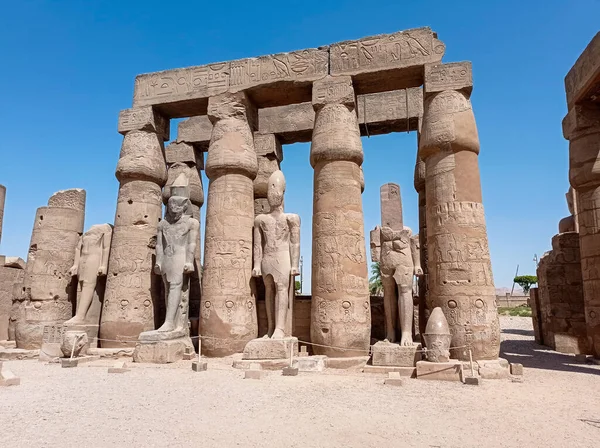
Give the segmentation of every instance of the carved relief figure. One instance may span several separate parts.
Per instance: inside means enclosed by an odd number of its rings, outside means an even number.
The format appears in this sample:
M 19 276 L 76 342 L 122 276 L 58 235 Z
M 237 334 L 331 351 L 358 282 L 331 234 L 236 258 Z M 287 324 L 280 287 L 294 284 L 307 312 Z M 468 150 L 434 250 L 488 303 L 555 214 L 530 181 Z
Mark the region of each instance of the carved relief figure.
M 106 276 L 110 247 L 112 236 L 112 225 L 108 224 L 94 225 L 80 237 L 75 252 L 75 257 L 74 264 L 68 273 L 73 277 L 77 277 L 78 285 L 78 298 L 75 316 L 69 320 L 65 322 L 65 325 L 92 324 L 99 324 L 99 322 L 90 322 L 89 312 L 92 305 L 94 293 L 98 282 L 98 277 Z
M 299 274 L 300 242 L 300 217 L 295 214 L 283 213 L 283 198 L 285 190 L 285 179 L 283 173 L 277 169 L 270 177 L 268 182 L 267 197 L 271 213 L 258 215 L 255 219 L 254 228 L 254 264 L 252 275 L 256 277 L 262 276 L 265 286 L 265 294 L 268 325 L 268 333 L 265 337 L 280 339 L 286 336 L 291 336 L 294 289 L 294 277 Z
M 168 200 L 165 219 L 160 222 L 158 226 L 156 249 L 156 260 L 154 268 L 155 273 L 161 275 L 165 289 L 166 305 L 166 316 L 164 324 L 157 330 L 147 333 L 181 331 L 187 332 L 187 313 L 188 307 L 190 274 L 194 273 L 194 256 L 199 234 L 199 221 L 189 215 L 190 204 L 186 175 L 182 173 L 171 186 L 171 196 Z

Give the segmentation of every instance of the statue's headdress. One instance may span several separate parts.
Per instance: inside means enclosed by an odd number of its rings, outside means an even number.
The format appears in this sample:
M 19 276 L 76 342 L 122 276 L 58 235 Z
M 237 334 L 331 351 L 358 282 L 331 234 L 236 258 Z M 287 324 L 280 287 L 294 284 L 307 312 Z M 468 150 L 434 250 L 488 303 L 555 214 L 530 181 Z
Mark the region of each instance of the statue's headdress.
M 170 196 L 177 196 L 181 197 L 190 198 L 190 194 L 188 185 L 189 183 L 188 179 L 185 173 L 181 173 L 175 180 L 170 187 Z

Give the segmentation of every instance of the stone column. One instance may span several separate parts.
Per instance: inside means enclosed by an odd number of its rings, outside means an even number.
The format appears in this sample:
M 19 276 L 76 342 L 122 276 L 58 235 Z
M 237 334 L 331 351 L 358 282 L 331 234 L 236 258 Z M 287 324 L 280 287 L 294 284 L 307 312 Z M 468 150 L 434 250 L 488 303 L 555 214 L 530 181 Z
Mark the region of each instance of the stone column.
M 202 338 L 202 353 L 208 356 L 225 356 L 243 351 L 246 343 L 257 337 L 257 319 L 255 298 L 251 294 L 252 247 L 254 214 L 254 204 L 253 181 L 257 174 L 258 168 L 252 133 L 249 124 L 249 114 L 255 115 L 244 92 L 234 94 L 224 94 L 209 98 L 208 114 L 213 124 L 213 129 L 206 162 L 206 172 L 209 182 L 206 216 L 204 264 L 200 318 L 200 329 Z
M 350 76 L 329 76 L 314 83 L 312 103 L 316 113 L 311 148 L 310 160 L 314 172 L 311 329 L 311 342 L 339 348 L 314 347 L 314 353 L 335 357 L 367 356 L 370 341 L 371 321 L 367 263 L 365 248 L 361 187 L 363 154 L 356 114 L 354 90 Z
M 563 122 L 563 134 L 569 141 L 570 168 L 569 173 L 570 183 L 577 192 L 577 215 L 579 231 L 584 298 L 585 316 L 589 349 L 594 356 L 600 357 L 600 221 L 598 217 L 600 213 L 600 107 L 593 103 L 572 106 Z
M 159 306 L 162 286 L 160 277 L 153 275 L 157 226 L 162 217 L 161 189 L 167 178 L 164 154 L 164 141 L 169 139 L 169 122 L 156 113 L 151 106 L 121 111 L 119 118 L 119 131 L 124 137 L 116 170 L 116 176 L 120 183 L 108 269 L 107 282 L 100 327 L 101 347 L 113 347 L 134 346 L 140 332 L 156 329 L 155 316 L 155 307 Z
M 74 262 L 76 246 L 83 231 L 85 208 L 85 191 L 80 189 L 59 191 L 51 196 L 46 207 L 41 207 L 37 210 L 32 233 L 23 283 L 23 293 L 24 301 L 21 315 L 16 324 L 15 337 L 18 348 L 29 349 L 37 349 L 41 348 L 44 327 L 62 324 L 73 316 L 73 304 L 76 298 L 76 291 L 69 275 L 69 271 Z
M 165 152 L 166 156 L 166 161 L 168 165 L 167 180 L 163 193 L 163 202 L 166 206 L 170 193 L 170 187 L 178 176 L 184 172 L 189 182 L 188 187 L 190 195 L 190 201 L 192 205 L 192 217 L 196 219 L 200 222 L 200 210 L 204 202 L 204 197 L 202 181 L 200 171 L 204 169 L 204 154 L 191 144 L 182 142 L 168 144 Z M 198 336 L 201 292 L 201 271 L 202 267 L 200 242 L 203 240 L 199 232 L 199 239 L 196 246 L 195 259 L 195 270 L 190 279 L 189 314 L 191 325 L 191 336 Z
M 479 143 L 476 125 L 469 97 L 472 89 L 471 63 L 467 62 L 446 64 L 425 64 L 424 101 L 424 113 L 419 152 L 426 165 L 426 210 L 429 281 L 428 308 L 441 307 L 448 321 L 452 335 L 451 358 L 468 361 L 470 348 L 474 360 L 490 360 L 498 358 L 499 352 L 500 334 L 482 198 L 478 163 Z
M 8 257 L 0 256 L 0 340 L 14 340 L 14 328 L 11 332 L 10 325 L 11 327 L 11 314 L 13 303 L 13 292 L 15 285 L 21 286 L 25 271 L 25 263 L 21 258 L 15 257 Z
M 426 201 L 426 194 L 425 187 L 426 183 L 425 168 L 425 162 L 417 155 L 414 176 L 414 187 L 418 194 L 419 218 L 419 231 L 420 261 L 423 272 L 422 276 L 418 278 L 418 284 L 419 302 L 418 306 L 419 330 L 419 334 L 423 334 L 429 317 L 430 311 L 427 305 L 428 275 L 427 238 Z
M 3 219 L 5 202 L 6 191 L 6 187 L 0 184 L 0 243 L 1 241 L 3 223 Z

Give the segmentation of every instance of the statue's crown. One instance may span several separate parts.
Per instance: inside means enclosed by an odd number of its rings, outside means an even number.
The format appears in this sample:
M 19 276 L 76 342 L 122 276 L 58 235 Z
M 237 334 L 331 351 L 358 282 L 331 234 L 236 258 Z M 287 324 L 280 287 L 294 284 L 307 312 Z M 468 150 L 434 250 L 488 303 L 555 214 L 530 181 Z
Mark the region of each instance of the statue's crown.
M 175 180 L 170 187 L 170 196 L 175 196 L 184 197 L 189 199 L 190 195 L 188 186 L 189 182 L 187 177 L 185 173 L 181 173 Z

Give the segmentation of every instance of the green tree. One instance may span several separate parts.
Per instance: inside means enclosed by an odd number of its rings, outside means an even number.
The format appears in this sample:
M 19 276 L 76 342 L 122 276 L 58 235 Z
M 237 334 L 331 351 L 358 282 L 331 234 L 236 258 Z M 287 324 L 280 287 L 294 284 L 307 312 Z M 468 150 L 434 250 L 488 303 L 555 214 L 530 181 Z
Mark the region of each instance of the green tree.
M 300 293 L 301 291 L 301 282 L 299 280 L 295 280 L 295 291 L 296 293 Z
M 369 289 L 371 295 L 382 295 L 383 288 L 382 283 L 380 266 L 379 262 L 372 263 L 371 271 L 372 275 L 369 280 Z
M 520 276 L 516 276 L 513 281 L 520 286 L 523 290 L 524 294 L 529 294 L 529 291 L 532 285 L 537 283 L 537 276 L 531 275 L 524 275 Z

